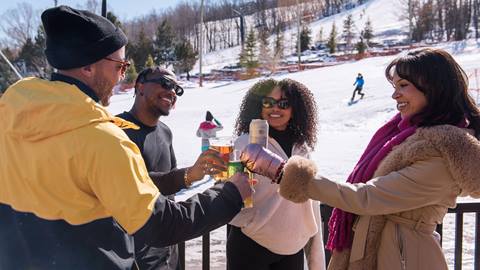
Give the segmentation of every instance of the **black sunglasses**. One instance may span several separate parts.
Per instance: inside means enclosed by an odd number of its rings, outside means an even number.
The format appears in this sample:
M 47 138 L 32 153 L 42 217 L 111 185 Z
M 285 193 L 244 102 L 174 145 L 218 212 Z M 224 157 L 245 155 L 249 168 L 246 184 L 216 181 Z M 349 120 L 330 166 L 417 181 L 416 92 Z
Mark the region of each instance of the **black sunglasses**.
M 140 81 L 142 83 L 156 83 L 162 86 L 164 89 L 169 91 L 174 90 L 176 95 L 179 96 L 183 95 L 184 91 L 183 88 L 174 82 L 164 77 L 158 77 L 160 78 L 148 79 L 150 80 L 145 79 L 145 78 Z
M 271 108 L 276 105 L 281 109 L 286 109 L 290 107 L 290 105 L 288 99 L 284 98 L 277 100 L 271 97 L 263 97 L 262 100 L 262 104 L 263 108 Z

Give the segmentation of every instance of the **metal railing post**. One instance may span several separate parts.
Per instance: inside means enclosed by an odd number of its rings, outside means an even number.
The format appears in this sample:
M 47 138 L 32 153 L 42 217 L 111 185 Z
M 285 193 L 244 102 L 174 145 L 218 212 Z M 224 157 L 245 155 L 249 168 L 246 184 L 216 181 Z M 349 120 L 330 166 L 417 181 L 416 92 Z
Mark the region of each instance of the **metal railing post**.
M 207 233 L 202 236 L 202 270 L 209 270 L 210 268 L 210 233 Z
M 474 256 L 474 270 L 480 270 L 480 203 L 476 202 L 477 203 L 458 203 L 456 208 L 448 210 L 448 213 L 454 213 L 456 216 L 455 222 L 454 265 L 454 270 L 462 270 L 463 226 L 463 213 L 475 213 L 475 217 Z M 210 234 L 208 233 L 202 236 L 202 270 L 210 270 Z M 333 208 L 327 205 L 321 204 L 320 207 L 323 226 L 323 231 L 324 245 L 326 245 L 328 238 L 328 222 L 332 213 Z M 185 245 L 179 244 L 179 255 L 182 267 L 181 269 L 185 269 Z M 440 223 L 435 230 L 442 235 L 444 226 Z M 327 266 L 331 256 L 329 250 L 325 250 L 326 260 Z M 227 229 L 227 239 L 228 237 L 228 227 Z

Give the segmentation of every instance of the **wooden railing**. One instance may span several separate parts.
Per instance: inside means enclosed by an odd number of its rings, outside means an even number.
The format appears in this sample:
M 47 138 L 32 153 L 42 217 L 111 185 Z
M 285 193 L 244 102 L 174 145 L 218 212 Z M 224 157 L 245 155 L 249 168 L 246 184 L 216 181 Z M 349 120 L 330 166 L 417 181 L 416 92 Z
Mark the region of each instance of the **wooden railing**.
M 454 270 L 462 270 L 463 229 L 464 213 L 475 213 L 474 238 L 474 261 L 473 270 L 480 270 L 480 203 L 458 203 L 456 208 L 448 210 L 448 213 L 455 213 L 455 236 L 454 266 Z M 202 270 L 210 270 L 210 237 L 209 233 L 202 236 Z M 323 223 L 323 234 L 324 242 L 326 243 L 328 236 L 328 221 L 331 215 L 332 209 L 329 205 L 321 205 L 321 215 Z M 183 270 L 185 269 L 185 243 L 179 243 L 179 253 L 181 268 Z M 437 231 L 442 236 L 443 229 L 443 225 L 437 225 Z M 325 250 L 326 259 L 327 265 L 331 255 L 329 251 Z

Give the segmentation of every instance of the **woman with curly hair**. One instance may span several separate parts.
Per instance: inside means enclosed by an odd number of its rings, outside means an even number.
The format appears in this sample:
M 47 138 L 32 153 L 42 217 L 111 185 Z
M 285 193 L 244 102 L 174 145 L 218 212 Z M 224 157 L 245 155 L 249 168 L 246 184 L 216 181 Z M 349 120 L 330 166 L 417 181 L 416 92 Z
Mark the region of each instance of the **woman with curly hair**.
M 310 269 L 325 269 L 323 242 L 320 227 L 319 206 L 317 202 L 307 201 L 300 204 L 293 203 L 280 197 L 277 191 L 278 186 L 271 184 L 272 180 L 260 175 L 255 175 L 256 179 L 261 180 L 255 186 L 253 197 L 254 204 L 253 208 L 245 208 L 232 220 L 227 241 L 227 269 L 232 270 L 261 270 L 265 269 L 276 270 L 304 270 L 304 247 Z M 235 127 L 236 134 L 240 137 L 235 141 L 235 148 L 242 149 L 248 142 L 249 124 L 254 119 L 263 119 L 268 121 L 269 129 L 268 149 L 286 159 L 293 155 L 298 155 L 308 158 L 316 143 L 317 112 L 314 97 L 310 90 L 299 82 L 289 79 L 278 81 L 270 79 L 257 82 L 247 93 L 243 99 Z
M 281 171 L 282 178 L 275 175 L 282 166 L 281 158 L 253 144 L 246 147 L 242 159 L 252 171 L 264 173 L 280 181 L 280 195 L 298 203 L 314 199 L 335 207 L 329 223 L 330 232 L 327 247 L 333 251 L 328 270 L 361 270 L 365 269 L 392 270 L 439 270 L 448 268 L 440 243 L 440 237 L 435 231 L 437 224 L 441 224 L 449 208 L 455 208 L 457 196 L 480 197 L 480 140 L 480 111 L 468 92 L 468 79 L 464 71 L 449 53 L 441 49 L 423 48 L 401 56 L 390 63 L 385 70 L 386 77 L 393 87 L 392 96 L 399 112 L 376 132 L 345 183 L 334 181 L 316 175 L 316 169 L 310 160 L 295 157 L 288 160 Z M 270 164 L 281 164 L 270 168 Z

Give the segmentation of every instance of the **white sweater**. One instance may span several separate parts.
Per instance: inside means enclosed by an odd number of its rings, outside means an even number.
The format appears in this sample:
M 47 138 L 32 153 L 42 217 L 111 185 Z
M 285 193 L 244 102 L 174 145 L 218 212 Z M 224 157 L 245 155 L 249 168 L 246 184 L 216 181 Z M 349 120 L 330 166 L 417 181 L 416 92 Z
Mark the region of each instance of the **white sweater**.
M 282 255 L 291 255 L 296 253 L 302 249 L 306 245 L 310 238 L 312 238 L 312 249 L 310 254 L 307 254 L 309 269 L 314 270 L 321 270 L 325 269 L 325 264 L 319 207 L 318 203 L 310 200 L 304 203 L 298 204 L 289 201 L 281 197 L 278 192 L 278 185 L 272 184 L 270 179 L 260 175 L 255 175 L 255 178 L 259 180 L 255 187 L 255 191 L 253 197 L 254 204 L 253 208 L 245 208 L 241 210 L 229 224 L 241 228 L 242 232 L 256 242 L 274 253 Z M 286 160 L 288 157 L 281 147 L 273 138 L 269 138 L 269 142 L 268 149 L 279 155 Z M 309 151 L 306 146 L 294 146 L 292 150 L 292 155 L 297 155 L 309 158 Z M 239 137 L 235 142 L 235 149 L 243 149 L 248 143 L 248 133 Z

